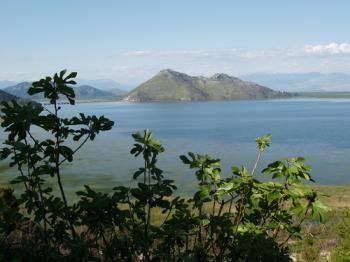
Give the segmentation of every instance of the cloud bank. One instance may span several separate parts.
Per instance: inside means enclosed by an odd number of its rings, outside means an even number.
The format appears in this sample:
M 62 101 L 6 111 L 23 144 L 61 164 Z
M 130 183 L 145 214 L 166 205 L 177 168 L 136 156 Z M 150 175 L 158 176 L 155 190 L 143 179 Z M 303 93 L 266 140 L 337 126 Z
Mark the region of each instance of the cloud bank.
M 139 79 L 139 81 L 145 80 L 164 68 L 170 68 L 190 74 L 197 75 L 204 75 L 208 76 L 218 72 L 222 72 L 234 75 L 248 74 L 258 72 L 279 73 L 318 72 L 328 73 L 331 72 L 343 72 L 350 73 L 350 43 L 331 43 L 327 44 L 322 44 L 308 45 L 297 47 L 275 49 L 262 49 L 250 50 L 233 48 L 213 49 L 181 50 L 140 50 L 127 52 L 114 56 L 115 62 L 124 65 L 114 67 L 118 75 L 117 71 L 125 77 L 130 74 L 130 78 Z
M 96 54 L 88 54 L 83 57 L 57 57 L 53 58 L 48 56 L 43 57 L 39 62 L 36 57 L 23 59 L 14 55 L 10 60 L 2 59 L 0 54 L 0 80 L 18 80 L 35 79 L 39 76 L 46 75 L 66 67 L 70 70 L 75 70 L 79 72 L 79 77 L 87 79 L 113 79 L 117 81 L 132 84 L 137 84 L 146 80 L 164 68 L 170 68 L 193 75 L 202 75 L 209 76 L 215 73 L 221 72 L 237 76 L 259 72 L 276 73 L 321 72 L 325 73 L 336 72 L 350 73 L 350 43 L 334 43 L 312 44 L 297 47 L 283 48 L 259 49 L 251 50 L 247 49 L 227 48 L 200 49 L 190 50 L 130 50 L 122 52 L 117 52 L 108 56 Z
M 329 54 L 333 55 L 336 54 L 350 54 L 350 43 L 329 43 L 331 44 L 323 45 L 306 45 L 304 48 L 305 53 L 310 54 L 320 54 L 318 55 Z

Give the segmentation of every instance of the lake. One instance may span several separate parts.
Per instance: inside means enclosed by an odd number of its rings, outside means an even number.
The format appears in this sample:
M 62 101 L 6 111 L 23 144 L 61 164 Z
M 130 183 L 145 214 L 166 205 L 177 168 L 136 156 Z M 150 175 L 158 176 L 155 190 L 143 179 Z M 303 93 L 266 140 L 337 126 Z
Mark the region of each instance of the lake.
M 260 170 L 270 161 L 284 157 L 303 156 L 312 167 L 312 174 L 317 183 L 326 184 L 350 184 L 350 100 L 314 99 L 316 100 L 297 99 L 293 100 L 243 101 L 202 102 L 186 103 L 127 103 L 119 102 L 97 103 L 82 103 L 75 106 L 64 105 L 63 115 L 71 115 L 80 112 L 105 116 L 115 121 L 115 127 L 109 132 L 99 135 L 93 143 L 89 144 L 76 156 L 73 164 L 64 165 L 65 184 L 72 192 L 81 188 L 83 184 L 91 184 L 104 191 L 121 184 L 128 185 L 132 182 L 132 173 L 143 164 L 140 159 L 136 159 L 128 153 L 133 145 L 131 134 L 138 130 L 151 129 L 155 137 L 161 139 L 165 147 L 165 152 L 160 156 L 159 165 L 165 172 L 166 176 L 176 180 L 179 187 L 179 192 L 193 192 L 195 183 L 193 171 L 187 169 L 179 159 L 179 155 L 184 154 L 190 151 L 203 154 L 207 153 L 222 160 L 223 171 L 226 176 L 230 175 L 230 166 L 235 165 L 246 165 L 251 169 L 257 154 L 256 146 L 254 139 L 258 136 L 269 133 L 273 134 L 272 145 L 264 154 Z M 4 163 L 0 164 L 1 183 L 6 183 L 10 177 L 17 173 L 16 170 L 4 168 Z M 1 142 L 5 138 L 2 130 L 0 136 Z M 40 136 L 40 132 L 35 133 Z

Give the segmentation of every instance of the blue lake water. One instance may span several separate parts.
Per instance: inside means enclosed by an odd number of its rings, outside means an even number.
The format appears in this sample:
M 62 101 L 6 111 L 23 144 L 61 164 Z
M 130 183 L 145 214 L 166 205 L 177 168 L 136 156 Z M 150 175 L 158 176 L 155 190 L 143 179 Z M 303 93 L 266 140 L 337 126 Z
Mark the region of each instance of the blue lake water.
M 89 103 L 79 104 L 73 107 L 68 105 L 64 106 L 63 114 L 70 115 L 80 112 L 88 114 L 104 115 L 115 121 L 115 127 L 109 132 L 99 135 L 93 143 L 86 146 L 75 158 L 75 163 L 64 166 L 64 174 L 67 185 L 71 190 L 80 189 L 83 184 L 94 184 L 97 188 L 108 189 L 120 184 L 129 185 L 132 181 L 132 173 L 143 163 L 129 154 L 132 144 L 131 134 L 138 130 L 151 129 L 155 137 L 161 139 L 166 150 L 159 159 L 159 166 L 165 171 L 165 175 L 176 180 L 179 187 L 179 192 L 190 192 L 194 190 L 195 179 L 192 171 L 187 169 L 179 159 L 179 155 L 190 151 L 198 153 L 207 153 L 222 160 L 223 171 L 225 175 L 230 175 L 230 166 L 235 165 L 246 165 L 251 169 L 257 154 L 254 138 L 267 133 L 273 134 L 272 146 L 265 153 L 260 169 L 270 161 L 284 157 L 303 156 L 312 167 L 312 174 L 317 182 L 323 184 L 350 184 L 350 100 L 301 100 L 237 101 L 181 103 L 146 103 L 138 104 L 117 102 L 103 103 Z M 12 169 L 2 170 L 0 182 L 4 183 L 17 172 Z M 0 140 L 4 140 L 4 133 L 1 129 Z

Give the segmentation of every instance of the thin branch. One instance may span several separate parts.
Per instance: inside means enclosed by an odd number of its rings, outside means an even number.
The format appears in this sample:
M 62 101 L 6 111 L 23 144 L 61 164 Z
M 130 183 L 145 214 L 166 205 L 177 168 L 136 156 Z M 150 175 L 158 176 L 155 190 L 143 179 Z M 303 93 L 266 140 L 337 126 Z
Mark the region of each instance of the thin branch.
M 73 151 L 73 155 L 78 152 L 89 139 L 91 136 L 90 132 L 88 135 L 80 145 Z M 40 146 L 38 142 L 31 133 L 30 131 L 27 131 L 28 135 L 30 136 L 33 141 L 34 142 L 38 144 L 40 148 L 40 149 L 44 151 L 44 149 Z M 65 158 L 63 159 L 59 162 L 59 166 L 64 163 L 67 159 L 68 158 Z
M 81 144 L 73 151 L 73 155 L 80 150 L 83 146 L 88 140 L 91 136 L 91 134 L 89 134 Z M 59 163 L 59 166 L 67 160 L 67 158 L 62 159 Z
M 47 230 L 46 211 L 45 204 L 44 204 L 42 191 L 40 183 L 40 177 L 37 175 L 35 178 L 36 185 L 38 186 L 38 190 L 39 194 L 40 202 L 43 213 L 43 217 L 44 229 L 44 238 L 47 246 L 48 244 Z M 30 171 L 30 165 L 33 169 L 34 172 L 35 168 L 36 170 L 35 165 L 30 156 L 29 151 L 29 147 L 28 149 L 28 174 Z M 26 137 L 25 139 L 25 143 L 28 148 L 28 143 Z
M 260 149 L 255 163 L 251 173 L 251 176 L 253 176 L 255 172 L 259 162 L 260 162 L 261 156 L 263 151 L 261 150 Z
M 303 217 L 296 227 L 299 227 L 303 222 L 306 218 L 307 216 L 307 214 L 309 210 L 309 205 L 306 209 L 306 210 Z M 285 241 L 283 241 L 280 245 L 279 243 L 279 247 L 281 247 L 288 242 L 288 241 L 292 236 L 291 232 Z
M 64 202 L 66 217 L 70 226 L 73 238 L 74 239 L 76 239 L 76 233 L 70 217 L 69 211 L 68 204 L 63 187 L 60 174 L 60 156 L 59 152 L 60 146 L 60 120 L 58 117 L 58 115 L 57 100 L 54 100 L 54 105 L 56 121 L 56 135 L 55 133 L 56 140 L 55 149 L 56 147 L 55 158 L 55 165 L 57 180 L 62 198 L 63 202 Z
M 23 170 L 22 169 L 22 164 L 18 163 L 17 166 L 18 164 L 18 170 L 19 170 L 22 177 L 26 177 L 24 174 Z M 14 154 L 16 159 L 17 158 L 18 158 L 17 152 L 15 148 L 13 148 Z M 26 181 L 24 181 L 24 184 L 27 191 L 29 190 L 28 186 Z
M 218 212 L 218 216 L 220 216 L 222 212 L 223 208 L 226 204 L 230 203 L 229 209 L 229 213 L 231 213 L 232 206 L 234 199 L 236 199 L 239 195 L 234 196 L 233 197 L 231 193 L 229 193 L 231 197 L 231 198 L 225 201 L 223 199 L 220 205 L 219 211 Z
M 162 227 L 167 221 L 170 216 L 171 213 L 173 209 L 173 205 L 172 204 L 167 215 L 165 219 L 161 225 L 160 227 Z

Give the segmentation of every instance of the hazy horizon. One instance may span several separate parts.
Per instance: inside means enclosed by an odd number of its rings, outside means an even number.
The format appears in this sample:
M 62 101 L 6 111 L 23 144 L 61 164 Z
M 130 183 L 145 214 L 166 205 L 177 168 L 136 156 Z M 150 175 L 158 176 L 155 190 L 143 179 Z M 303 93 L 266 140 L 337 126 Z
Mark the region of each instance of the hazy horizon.
M 243 80 L 253 82 L 279 91 L 296 92 L 350 92 L 350 75 L 342 72 L 323 73 L 317 72 L 291 73 L 275 73 L 257 72 L 252 74 L 240 75 L 230 75 L 239 78 Z M 118 90 L 130 91 L 136 87 L 150 79 L 153 76 L 138 83 L 123 83 L 116 81 L 113 79 L 87 79 L 77 78 L 77 85 L 88 85 L 100 89 L 105 90 L 120 89 Z M 2 89 L 26 82 L 36 81 L 37 79 L 18 81 L 0 80 L 0 89 Z M 198 77 L 203 76 L 209 78 L 215 76 L 215 74 L 223 72 L 216 72 L 218 73 L 205 75 L 201 74 L 191 76 Z M 177 70 L 169 69 L 173 71 Z

